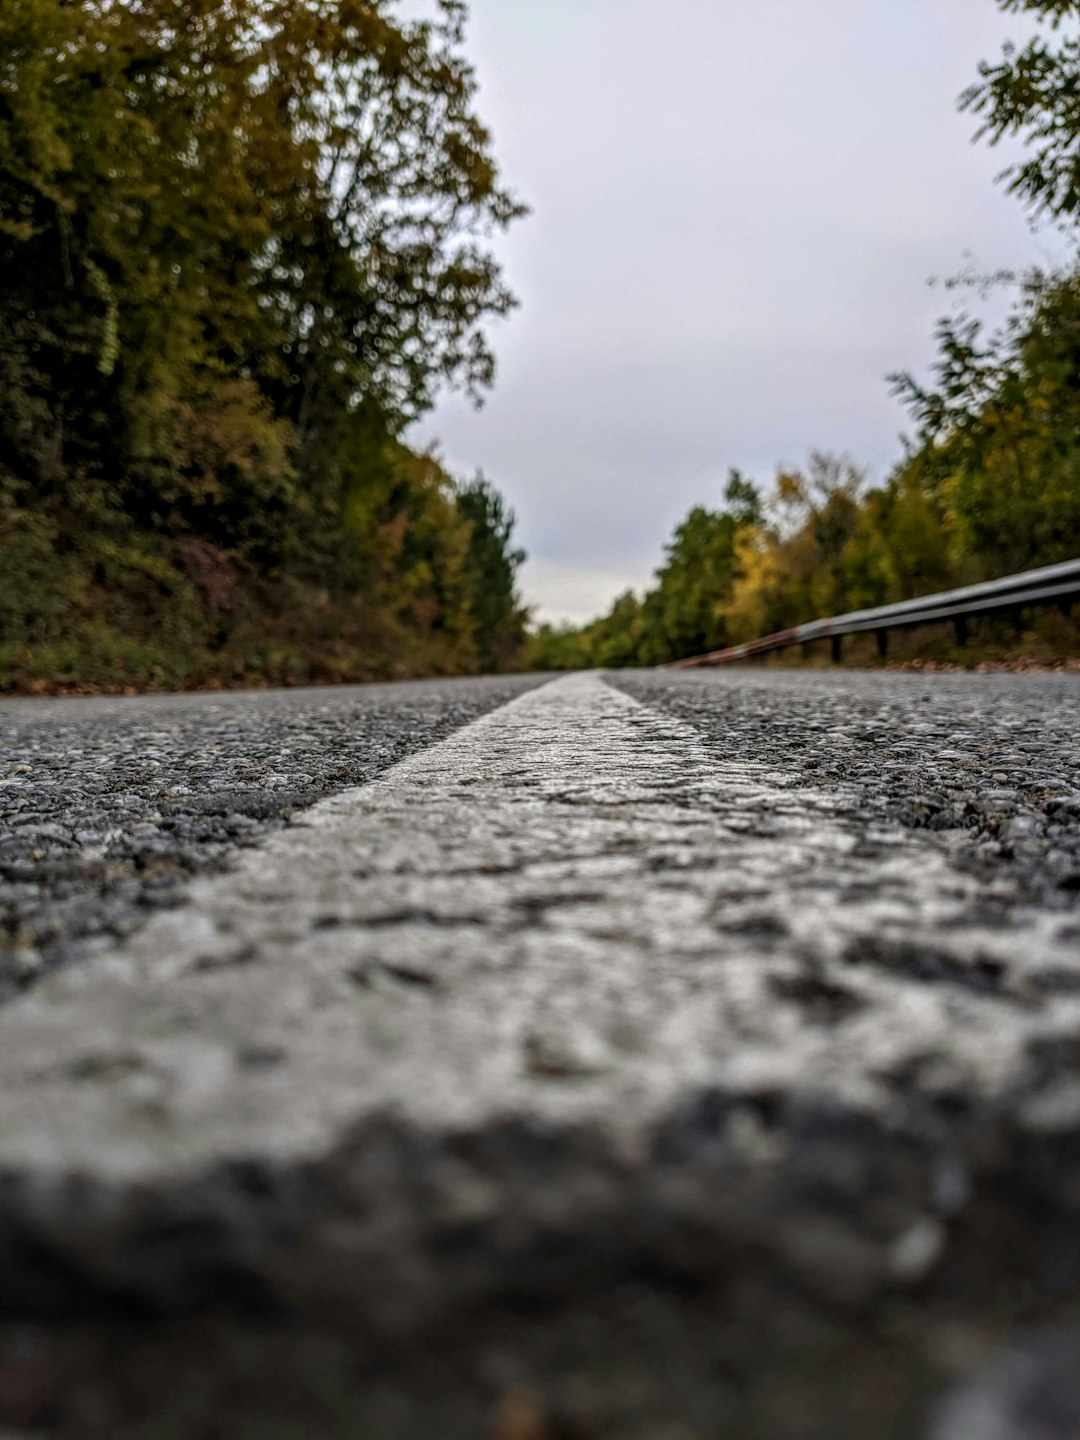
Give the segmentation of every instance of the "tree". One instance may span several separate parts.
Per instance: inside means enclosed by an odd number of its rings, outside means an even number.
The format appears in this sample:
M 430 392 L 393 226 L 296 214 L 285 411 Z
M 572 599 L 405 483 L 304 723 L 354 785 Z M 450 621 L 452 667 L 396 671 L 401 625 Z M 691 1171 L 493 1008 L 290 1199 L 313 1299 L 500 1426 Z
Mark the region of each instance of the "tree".
M 499 493 L 481 474 L 457 491 L 457 512 L 468 527 L 467 571 L 469 579 L 469 608 L 475 627 L 477 653 L 481 669 L 492 671 L 503 669 L 520 653 L 524 639 L 527 614 L 516 592 L 516 572 L 525 559 L 525 552 L 511 544 L 516 518 Z
M 1030 275 L 1024 282 L 1019 300 L 1003 330 L 987 335 L 978 321 L 943 322 L 939 330 L 940 356 L 926 385 L 905 374 L 895 378 L 895 388 L 910 408 L 918 424 L 919 447 L 911 469 L 923 490 L 933 498 L 951 538 L 957 565 L 968 556 L 979 578 L 1072 557 L 1080 547 L 1080 279 L 1080 275 Z
M 527 663 L 530 669 L 542 671 L 571 671 L 589 668 L 593 663 L 588 647 L 585 631 L 568 624 L 556 626 L 549 623 L 542 623 L 530 634 L 527 653 Z
M 641 663 L 645 618 L 642 602 L 631 589 L 617 597 L 608 613 L 586 631 L 586 645 L 590 663 L 596 666 L 619 668 Z
M 761 525 L 764 517 L 763 507 L 760 493 L 756 485 L 745 477 L 738 469 L 733 467 L 730 471 L 724 493 L 727 510 L 739 527 L 749 527 Z
M 1076 105 L 1080 81 L 1080 35 L 1063 23 L 1080 17 L 1080 7 L 1075 0 L 996 0 L 1002 12 L 1032 16 L 1045 28 L 1021 47 L 1007 45 L 1000 60 L 979 65 L 980 79 L 961 96 L 961 107 L 982 119 L 978 136 L 996 144 L 1006 137 L 1020 137 L 1026 144 L 1029 156 L 1002 172 L 1009 189 L 1023 201 L 1034 218 L 1045 216 L 1071 224 L 1080 213 L 1080 108 Z
M 776 534 L 761 524 L 744 527 L 737 536 L 735 552 L 736 571 L 730 594 L 722 604 L 720 613 L 729 643 L 736 644 L 749 642 L 782 628 L 786 619 L 783 608 L 783 562 L 781 545 Z
M 731 587 L 735 571 L 735 539 L 738 527 L 732 515 L 698 506 L 691 510 L 666 546 L 664 563 L 658 571 L 656 588 L 645 597 L 643 659 L 648 663 L 659 663 L 716 648 L 724 643 L 725 636 L 718 609 Z
M 1080 547 L 1080 410 L 1076 399 L 1080 375 L 1080 277 L 1072 270 L 1053 275 L 1031 270 L 1026 276 L 964 277 L 965 283 L 1018 282 L 1019 295 L 1005 324 L 994 332 L 966 312 L 939 322 L 936 359 L 928 383 L 904 373 L 893 377 L 894 389 L 910 409 L 918 428 L 917 445 L 900 471 L 902 508 L 911 518 L 922 508 L 920 527 L 928 545 L 933 521 L 947 540 L 955 575 L 980 578 L 1072 556 Z M 1000 60 L 980 65 L 980 79 L 961 96 L 960 107 L 980 117 L 979 137 L 996 144 L 1008 136 L 1026 141 L 1027 157 L 1006 169 L 1001 177 L 1026 206 L 1033 220 L 1049 218 L 1069 229 L 1080 215 L 1080 35 L 1068 21 L 1080 18 L 1076 0 L 997 0 L 1002 11 L 1034 17 L 1041 28 L 1024 46 L 1007 45 Z M 941 574 L 940 554 L 930 572 Z M 912 570 L 910 543 L 906 568 Z
M 482 322 L 513 304 L 483 237 L 523 212 L 498 180 L 487 133 L 472 111 L 476 80 L 460 52 L 465 12 L 460 0 L 441 0 L 435 21 L 397 22 L 386 0 L 201 0 L 179 7 L 174 0 L 27 0 L 0 13 L 0 301 L 6 373 L 18 389 L 4 432 L 16 460 L 38 485 L 55 483 L 69 467 L 104 468 L 130 478 L 124 508 L 162 519 L 162 505 L 200 508 L 177 461 L 189 404 L 202 406 L 221 378 L 253 379 L 296 433 L 294 456 L 303 486 L 333 508 L 342 500 L 334 451 L 341 416 L 363 399 L 377 404 L 395 431 L 431 404 L 437 385 L 456 382 L 479 391 L 494 374 Z
M 448 476 L 399 444 L 404 427 L 448 384 L 481 394 L 495 372 L 485 325 L 514 306 L 490 249 L 490 235 L 524 212 L 500 181 L 488 133 L 475 114 L 476 79 L 465 57 L 463 0 L 436 0 L 433 19 L 403 20 L 393 0 L 18 0 L 0 7 L 0 578 L 0 590 L 30 576 L 34 605 L 0 592 L 0 614 L 13 616 L 0 657 L 78 624 L 165 632 L 164 615 L 186 614 L 214 645 L 244 628 L 221 610 L 226 593 L 298 634 L 297 596 L 405 653 L 412 633 L 433 664 L 474 664 L 465 568 L 470 537 Z

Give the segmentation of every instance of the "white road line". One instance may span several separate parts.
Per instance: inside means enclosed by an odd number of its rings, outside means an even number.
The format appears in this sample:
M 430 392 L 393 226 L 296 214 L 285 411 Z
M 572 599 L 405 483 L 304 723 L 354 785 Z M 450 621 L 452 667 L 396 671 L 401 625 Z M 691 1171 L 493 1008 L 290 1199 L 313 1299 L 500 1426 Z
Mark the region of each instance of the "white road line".
M 421 1125 L 466 1126 L 509 1110 L 567 1119 L 603 1113 L 629 1139 L 685 1086 L 710 1083 L 746 1088 L 801 1082 L 873 1106 L 887 1073 L 914 1063 L 944 1066 L 959 1084 L 986 1091 L 1009 1081 L 1033 1032 L 1080 1019 L 1080 1001 L 1059 1000 L 1053 1017 L 1024 996 L 1025 976 L 1042 966 L 1080 968 L 1075 948 L 1056 938 L 1054 917 L 1031 913 L 1020 930 L 1000 931 L 977 921 L 978 883 L 954 869 L 936 840 L 899 830 L 859 835 L 840 816 L 836 797 L 795 787 L 790 778 L 715 761 L 692 728 L 643 706 L 594 676 L 573 676 L 529 692 L 362 788 L 325 801 L 223 875 L 195 881 L 182 908 L 158 914 L 126 945 L 54 977 L 0 1016 L 0 1166 L 78 1169 L 129 1179 L 187 1170 L 219 1155 L 315 1154 L 361 1116 L 388 1109 Z M 924 953 L 950 983 L 929 984 L 916 973 Z

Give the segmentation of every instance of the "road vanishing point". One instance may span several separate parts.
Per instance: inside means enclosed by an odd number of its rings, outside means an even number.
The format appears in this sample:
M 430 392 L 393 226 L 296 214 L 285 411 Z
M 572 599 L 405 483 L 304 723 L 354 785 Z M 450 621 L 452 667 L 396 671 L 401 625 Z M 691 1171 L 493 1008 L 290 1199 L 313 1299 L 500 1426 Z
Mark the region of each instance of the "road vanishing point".
M 733 671 L 591 673 L 284 692 L 0 702 L 0 1436 L 89 1440 L 1063 1440 L 1080 1436 L 1080 676 Z

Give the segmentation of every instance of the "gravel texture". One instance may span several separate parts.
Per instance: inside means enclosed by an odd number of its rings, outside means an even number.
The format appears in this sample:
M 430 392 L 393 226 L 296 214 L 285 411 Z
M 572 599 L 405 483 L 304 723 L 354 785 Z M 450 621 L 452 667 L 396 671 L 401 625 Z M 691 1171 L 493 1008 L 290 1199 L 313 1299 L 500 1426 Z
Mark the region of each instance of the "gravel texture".
M 371 781 L 332 796 L 188 885 L 182 903 L 34 987 L 0 1014 L 0 1422 L 63 1438 L 423 1440 L 981 1440 L 1074 1440 L 1080 1425 L 1080 947 L 1076 884 L 1080 684 L 1074 678 L 723 674 L 572 677 L 524 694 Z
M 10 999 L 57 965 L 98 952 L 136 929 L 154 910 L 177 904 L 191 875 L 228 865 L 237 853 L 287 825 L 293 815 L 347 787 L 363 784 L 406 756 L 442 738 L 538 682 L 535 677 L 353 687 L 114 699 L 0 700 L 0 1003 Z
M 1035 901 L 1053 910 L 1076 911 L 1080 897 L 1080 675 L 942 675 L 718 670 L 692 672 L 621 672 L 611 681 L 632 696 L 694 725 L 718 761 L 750 761 L 783 770 L 795 785 L 828 790 L 853 826 L 884 821 L 940 835 L 953 860 L 983 877 L 1001 903 Z

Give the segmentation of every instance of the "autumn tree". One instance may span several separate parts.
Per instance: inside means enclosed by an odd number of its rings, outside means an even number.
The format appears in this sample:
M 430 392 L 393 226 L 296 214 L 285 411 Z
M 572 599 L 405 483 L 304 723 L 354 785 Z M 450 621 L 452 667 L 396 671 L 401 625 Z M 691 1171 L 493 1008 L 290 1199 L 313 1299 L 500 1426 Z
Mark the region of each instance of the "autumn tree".
M 489 135 L 474 111 L 476 81 L 464 52 L 465 7 L 460 0 L 439 0 L 432 19 L 403 21 L 391 0 L 14 0 L 0 8 L 0 538 L 7 572 L 39 576 L 42 614 L 74 614 L 119 597 L 137 571 L 165 607 L 212 572 L 219 597 L 242 569 L 253 583 L 280 573 L 341 601 L 380 572 L 380 557 L 361 551 L 373 535 L 349 529 L 359 488 L 400 485 L 378 458 L 446 384 L 482 392 L 495 369 L 485 325 L 514 305 L 490 249 L 490 235 L 523 212 L 499 179 Z M 31 639 L 30 621 L 0 640 Z

